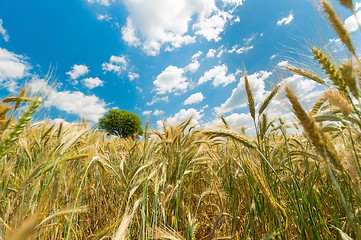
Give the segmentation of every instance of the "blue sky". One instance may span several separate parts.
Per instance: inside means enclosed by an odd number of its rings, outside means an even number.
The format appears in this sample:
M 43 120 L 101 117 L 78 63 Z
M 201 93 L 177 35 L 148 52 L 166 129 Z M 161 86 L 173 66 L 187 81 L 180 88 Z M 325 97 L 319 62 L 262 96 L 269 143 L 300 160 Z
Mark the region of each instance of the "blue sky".
M 205 127 L 213 127 L 220 124 L 219 115 L 223 114 L 233 127 L 238 128 L 243 125 L 251 132 L 252 124 L 248 111 L 243 78 L 246 69 L 258 106 L 277 82 L 286 81 L 300 94 L 304 105 L 310 105 L 321 94 L 322 88 L 315 83 L 284 71 L 284 65 L 300 66 L 300 61 L 313 68 L 308 49 L 315 45 L 337 56 L 343 49 L 341 42 L 327 26 L 314 1 L 302 0 L 114 0 L 74 0 L 52 1 L 43 0 L 29 1 L 0 0 L 0 93 L 2 97 L 14 94 L 26 83 L 31 93 L 44 96 L 43 110 L 37 118 L 63 119 L 68 122 L 77 121 L 83 117 L 91 122 L 95 122 L 108 110 L 114 108 L 124 109 L 138 114 L 144 122 L 149 120 L 152 127 L 159 128 L 162 120 L 173 125 L 191 116 L 194 125 Z M 359 40 L 356 21 L 347 10 L 336 4 L 336 8 L 349 31 Z M 271 116 L 288 115 L 287 106 L 281 91 L 268 111 Z M 357 18 L 361 19 L 360 2 L 355 2 Z

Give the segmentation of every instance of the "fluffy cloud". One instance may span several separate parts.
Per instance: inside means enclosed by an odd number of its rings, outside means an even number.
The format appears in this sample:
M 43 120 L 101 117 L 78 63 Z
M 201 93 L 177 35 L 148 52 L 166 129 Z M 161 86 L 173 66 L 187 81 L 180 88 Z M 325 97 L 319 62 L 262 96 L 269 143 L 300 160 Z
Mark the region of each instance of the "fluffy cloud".
M 191 29 L 194 30 L 195 34 L 204 37 L 208 40 L 218 41 L 227 23 L 233 18 L 232 14 L 233 10 L 226 12 L 217 7 L 216 0 L 156 0 L 152 1 L 144 0 L 123 0 L 124 3 L 128 10 L 129 14 L 126 24 L 121 30 L 123 39 L 126 43 L 132 46 L 141 46 L 144 51 L 149 55 L 157 55 L 163 46 L 169 51 L 187 44 L 195 42 L 196 37 L 191 35 Z M 221 8 L 226 4 L 230 4 L 235 7 L 240 5 L 244 2 L 240 0 L 223 0 Z
M 215 49 L 209 49 L 209 50 L 206 55 L 207 58 L 211 58 L 215 57 L 216 51 Z
M 355 7 L 356 12 L 357 10 L 361 9 L 361 2 L 356 2 Z
M 155 111 L 153 112 L 149 110 L 147 111 L 143 111 L 142 114 L 146 116 L 150 116 L 151 114 L 155 116 L 159 116 L 164 114 L 165 112 L 161 110 L 155 109 L 157 110 L 153 110 Z
M 110 58 L 109 62 L 103 63 L 102 66 L 102 70 L 105 72 L 113 72 L 119 75 L 128 68 L 127 67 L 128 64 L 125 56 L 113 56 L 113 54 Z
M 103 86 L 103 81 L 101 80 L 97 77 L 94 78 L 90 77 L 91 78 L 86 78 L 82 80 L 83 83 L 87 88 L 92 89 L 99 86 Z
M 247 96 L 245 88 L 244 78 L 241 78 L 239 83 L 237 87 L 232 90 L 231 96 L 227 99 L 225 103 L 221 104 L 222 105 L 214 110 L 218 113 L 225 113 L 230 112 L 235 109 L 247 106 Z M 265 80 L 271 76 L 271 72 L 264 71 L 260 71 L 248 76 L 249 83 L 252 91 L 256 104 L 263 100 L 265 93 Z
M 277 21 L 277 26 L 286 25 L 290 24 L 294 19 L 294 16 L 292 12 L 290 12 L 290 14 L 288 16 Z
M 233 18 L 233 16 L 227 12 L 222 11 L 218 11 L 217 13 L 209 17 L 207 17 L 203 19 L 199 22 L 195 24 L 194 24 L 193 28 L 195 29 L 195 33 L 204 37 L 209 41 L 213 40 L 217 42 L 221 39 L 220 35 L 224 30 L 224 28 L 226 24 L 229 20 Z
M 21 79 L 29 75 L 28 70 L 30 69 L 30 65 L 25 61 L 25 57 L 21 55 L 18 55 L 3 48 L 0 48 L 0 85 L 5 88 L 10 92 L 12 92 L 16 91 L 17 85 L 17 80 Z
M 18 55 L 3 48 L 0 48 L 0 81 L 11 79 L 19 79 L 25 77 L 27 74 L 27 69 L 29 68 L 25 60 L 25 56 Z
M 238 131 L 239 131 L 244 127 L 246 131 L 247 134 L 253 134 L 254 132 L 254 127 L 253 120 L 250 114 L 243 113 L 237 114 L 239 113 L 234 113 L 230 115 L 225 117 L 226 122 L 227 122 L 231 129 Z M 223 128 L 224 124 L 220 118 L 219 116 L 218 118 L 204 125 L 204 128 L 208 129 Z
M 152 114 L 152 111 L 148 110 L 147 111 L 143 111 L 142 114 L 146 116 L 148 116 Z
M 198 83 L 199 85 L 209 81 L 213 80 L 213 85 L 216 87 L 221 86 L 219 85 L 225 86 L 235 81 L 235 77 L 234 74 L 231 74 L 227 75 L 228 68 L 227 67 L 224 63 L 223 65 L 217 66 L 216 66 L 213 68 L 204 73 L 204 75 L 199 79 Z
M 346 28 L 350 33 L 353 32 L 357 31 L 359 27 L 358 23 L 361 23 L 361 11 L 357 11 L 359 12 L 356 12 L 355 16 L 353 15 L 347 18 L 346 18 L 344 23 Z
M 189 105 L 199 103 L 203 101 L 204 99 L 204 95 L 200 92 L 193 94 L 184 101 L 184 105 Z
M 339 38 L 331 38 L 333 39 L 329 39 L 329 41 L 327 45 L 327 49 L 329 49 L 334 53 L 342 52 L 345 48 L 342 42 Z
M 122 37 L 123 39 L 128 45 L 137 47 L 138 46 L 141 44 L 141 40 L 137 37 L 137 35 L 135 27 L 133 23 L 133 20 L 129 17 L 128 16 L 126 24 L 121 30 Z
M 184 69 L 176 67 L 177 66 L 170 65 L 161 73 L 156 77 L 156 80 L 154 80 L 155 90 L 158 94 L 172 93 L 181 91 L 185 91 L 189 86 L 190 84 L 187 79 L 184 75 Z
M 147 106 L 151 106 L 158 102 L 163 102 L 168 103 L 169 101 L 169 100 L 168 96 L 161 97 L 155 96 L 153 97 L 151 102 L 146 103 Z
M 156 109 L 153 113 L 154 116 L 159 116 L 164 114 L 165 112 L 162 110 L 160 110 Z
M 93 3 L 105 6 L 110 6 L 111 2 L 108 0 L 88 0 L 86 1 L 90 4 L 95 4 Z
M 285 61 L 281 61 L 277 63 L 277 66 L 280 67 L 287 67 L 285 66 L 289 65 L 288 61 L 284 60 Z
M 222 0 L 222 2 L 227 3 L 233 5 L 237 5 L 238 6 L 243 4 L 245 0 Z
M 190 118 L 192 118 L 190 125 L 198 127 L 200 127 L 200 121 L 203 115 L 202 113 L 193 108 L 189 108 L 191 109 L 182 109 L 172 117 L 166 119 L 165 123 L 171 125 L 176 125 Z M 157 128 L 160 129 L 163 127 L 163 122 L 161 121 L 157 121 Z
M 6 29 L 3 27 L 3 22 L 1 18 L 0 21 L 0 34 L 6 43 L 7 42 L 9 41 L 9 36 Z
M 102 15 L 103 14 L 98 14 L 97 17 L 98 20 L 101 21 L 109 21 L 113 18 L 108 14 Z
M 89 71 L 89 68 L 85 65 L 80 65 L 74 64 L 71 70 L 72 71 L 67 72 L 66 74 L 70 76 L 71 79 L 75 80 L 82 76 L 86 75 Z
M 86 95 L 79 91 L 59 91 L 54 87 L 50 86 L 46 80 L 42 79 L 33 79 L 28 85 L 30 92 L 37 95 L 44 95 L 45 99 L 43 103 L 44 107 L 48 108 L 53 107 L 71 114 L 75 114 L 93 122 L 97 122 L 100 117 L 107 111 L 106 107 L 106 103 L 94 95 Z
M 128 72 L 128 77 L 130 81 L 134 81 L 133 80 L 138 78 L 141 76 L 139 74 L 131 72 Z

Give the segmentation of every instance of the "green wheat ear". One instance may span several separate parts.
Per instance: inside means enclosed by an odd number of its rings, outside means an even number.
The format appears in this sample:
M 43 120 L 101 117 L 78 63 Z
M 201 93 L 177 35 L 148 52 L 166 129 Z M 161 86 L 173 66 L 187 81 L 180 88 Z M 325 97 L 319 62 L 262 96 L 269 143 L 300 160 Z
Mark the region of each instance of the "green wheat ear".
M 14 145 L 15 141 L 17 140 L 29 121 L 30 121 L 35 111 L 39 106 L 42 101 L 41 98 L 36 98 L 31 104 L 21 117 L 19 118 L 18 123 L 17 123 L 7 139 L 5 139 L 1 147 L 0 148 L 0 158 L 1 158 L 7 154 L 11 149 Z

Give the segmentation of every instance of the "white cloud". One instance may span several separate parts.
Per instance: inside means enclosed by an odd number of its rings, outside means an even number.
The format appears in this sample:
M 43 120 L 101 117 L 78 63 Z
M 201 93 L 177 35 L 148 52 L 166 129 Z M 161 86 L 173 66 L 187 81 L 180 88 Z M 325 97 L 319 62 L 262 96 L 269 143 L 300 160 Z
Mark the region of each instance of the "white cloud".
M 289 63 L 289 62 L 285 60 L 284 61 L 278 62 L 277 65 L 279 67 L 285 67 L 290 64 Z
M 102 66 L 102 70 L 106 72 L 113 72 L 119 75 L 124 71 L 127 69 L 128 64 L 125 56 L 116 56 L 112 55 L 110 58 L 109 62 L 103 63 Z
M 241 5 L 246 1 L 244 0 L 222 0 L 222 2 L 227 3 L 233 5 L 237 5 L 237 6 Z
M 100 117 L 107 111 L 106 107 L 106 103 L 94 95 L 86 95 L 79 91 L 59 91 L 55 88 L 49 85 L 47 81 L 43 79 L 33 79 L 28 85 L 30 92 L 37 95 L 41 94 L 45 95 L 43 106 L 47 108 L 53 107 L 71 114 L 75 114 L 88 120 L 93 122 L 97 122 Z
M 141 40 L 138 38 L 135 27 L 131 18 L 129 17 L 128 16 L 126 24 L 121 30 L 123 40 L 128 44 L 128 45 L 137 47 L 138 46 L 141 44 Z
M 96 87 L 103 86 L 103 81 L 101 80 L 97 77 L 94 78 L 90 77 L 88 78 L 86 78 L 82 80 L 83 83 L 87 88 L 92 89 Z
M 252 46 L 244 46 L 240 47 L 240 46 L 236 44 L 237 45 L 234 45 L 231 49 L 231 50 L 226 51 L 229 53 L 234 53 L 234 52 L 238 54 L 241 54 L 246 53 L 253 49 L 255 47 L 251 45 Z
M 138 78 L 141 76 L 139 74 L 132 72 L 128 72 L 128 77 L 130 81 L 134 81 L 133 80 Z
M 216 51 L 215 49 L 209 49 L 209 50 L 206 55 L 207 58 L 211 58 L 215 57 Z
M 202 51 L 199 51 L 192 56 L 192 61 L 198 60 L 199 58 L 203 53 Z
M 65 119 L 61 118 L 57 118 L 53 119 L 47 119 L 47 121 L 50 127 L 51 125 L 60 126 L 58 125 L 63 124 L 63 126 L 68 126 L 72 124 L 68 122 Z
M 215 87 L 220 86 L 220 85 L 225 86 L 235 81 L 235 77 L 234 74 L 231 74 L 227 75 L 228 68 L 227 67 L 224 63 L 223 65 L 217 66 L 216 66 L 213 68 L 204 73 L 204 75 L 199 79 L 198 83 L 199 85 L 209 81 L 213 80 L 213 84 Z
M 0 48 L 0 86 L 6 89 L 10 92 L 15 92 L 18 85 L 17 80 L 21 79 L 29 75 L 28 70 L 32 67 L 25 61 L 25 57 L 21 55 L 18 55 L 3 48 Z
M 65 73 L 70 76 L 71 79 L 75 80 L 82 76 L 86 75 L 89 71 L 89 68 L 85 65 L 80 65 L 74 64 L 71 70 L 71 71 Z
M 161 110 L 156 109 L 153 113 L 154 116 L 159 116 L 164 114 L 165 112 Z
M 189 105 L 199 103 L 203 101 L 204 99 L 204 95 L 200 92 L 193 94 L 186 99 L 183 104 L 185 105 Z
M 254 132 L 254 127 L 253 120 L 250 114 L 243 113 L 237 114 L 239 113 L 234 113 L 230 115 L 224 117 L 230 128 L 236 131 L 241 131 L 242 127 L 244 127 L 246 131 L 246 134 L 253 134 Z M 208 129 L 223 128 L 224 128 L 224 124 L 220 118 L 221 117 L 219 117 L 214 120 L 204 125 L 204 128 Z
M 169 51 L 195 42 L 196 37 L 191 35 L 192 34 L 190 30 L 194 30 L 195 35 L 202 36 L 209 40 L 220 41 L 220 35 L 224 30 L 226 25 L 233 17 L 234 8 L 238 6 L 242 5 L 243 1 L 237 0 L 224 0 L 221 7 L 217 7 L 216 0 L 155 0 L 151 1 L 147 0 L 123 0 L 124 4 L 127 8 L 129 14 L 126 25 L 122 29 L 122 36 L 124 41 L 131 46 L 141 46 L 144 52 L 149 55 L 157 55 L 162 47 L 165 46 L 165 50 Z M 234 7 L 226 12 L 219 9 L 224 9 L 224 4 L 230 4 Z
M 290 12 L 290 14 L 288 16 L 277 21 L 277 26 L 286 25 L 290 24 L 294 19 L 294 16 L 292 12 Z
M 361 9 L 361 2 L 356 2 L 355 5 L 355 9 L 356 11 L 360 9 Z
M 191 72 L 192 73 L 196 72 L 200 66 L 200 65 L 199 61 L 195 60 L 197 61 L 192 61 L 190 64 L 186 66 L 184 70 L 187 71 Z
M 86 1 L 90 4 L 95 4 L 93 3 L 105 6 L 110 6 L 110 1 L 108 0 L 88 0 Z
M 188 88 L 190 84 L 187 80 L 187 78 L 183 75 L 184 73 L 184 69 L 176 67 L 177 66 L 169 65 L 163 72 L 159 74 L 153 82 L 155 86 L 155 91 L 159 94 L 171 93 L 175 92 L 184 91 Z
M 182 109 L 172 117 L 166 119 L 165 123 L 169 125 L 175 125 L 179 124 L 184 121 L 190 118 L 192 118 L 190 125 L 193 126 L 200 127 L 200 121 L 203 115 L 201 112 L 193 108 L 189 108 L 191 109 Z M 161 121 L 157 121 L 157 128 L 160 129 L 163 127 L 163 122 Z
M 3 27 L 3 22 L 1 18 L 0 21 L 0 34 L 6 43 L 7 42 L 9 41 L 9 36 L 6 29 Z
M 146 103 L 147 106 L 151 106 L 158 102 L 163 102 L 168 103 L 169 101 L 169 100 L 168 96 L 161 97 L 155 96 L 153 97 L 151 102 Z
M 359 24 L 361 24 L 361 11 L 359 11 L 355 13 L 355 16 L 353 15 L 347 18 L 346 18 L 344 23 L 347 30 L 351 33 L 357 31 L 359 27 Z
M 231 96 L 227 99 L 225 103 L 221 104 L 222 105 L 214 110 L 218 113 L 225 113 L 230 112 L 235 109 L 247 106 L 247 94 L 245 88 L 244 78 L 241 78 L 239 83 L 237 87 L 232 90 Z M 263 100 L 265 93 L 265 80 L 269 78 L 269 77 L 273 73 L 264 71 L 260 71 L 248 76 L 248 80 L 253 94 L 254 98 L 256 104 Z
M 0 81 L 11 79 L 20 79 L 26 76 L 27 75 L 27 71 L 29 67 L 25 60 L 25 56 L 18 55 L 3 48 L 0 48 Z
M 229 20 L 233 18 L 233 16 L 227 12 L 222 11 L 218 11 L 217 13 L 209 17 L 207 17 L 203 19 L 199 22 L 195 24 L 194 24 L 193 28 L 195 29 L 195 33 L 204 37 L 209 41 L 213 40 L 217 42 L 221 39 L 220 35 L 224 30 L 224 28 L 226 24 Z
M 101 21 L 109 21 L 113 18 L 108 14 L 102 15 L 103 14 L 98 14 L 97 17 L 98 20 Z
M 142 114 L 146 116 L 148 116 L 152 114 L 152 111 L 148 110 L 147 111 L 143 111 Z
M 339 38 L 331 38 L 333 39 L 329 39 L 329 41 L 327 45 L 327 49 L 329 49 L 334 53 L 340 52 L 344 50 L 345 48 L 342 42 Z

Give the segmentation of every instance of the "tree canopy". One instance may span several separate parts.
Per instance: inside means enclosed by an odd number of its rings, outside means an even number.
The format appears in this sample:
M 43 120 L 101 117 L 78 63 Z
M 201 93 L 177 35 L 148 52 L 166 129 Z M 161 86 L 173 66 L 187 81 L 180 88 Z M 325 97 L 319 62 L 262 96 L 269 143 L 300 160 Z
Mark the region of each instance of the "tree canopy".
M 99 121 L 99 127 L 109 132 L 110 134 L 126 138 L 130 137 L 134 137 L 144 134 L 141 126 L 142 122 L 139 117 L 135 114 L 124 110 L 113 109 L 104 115 Z

